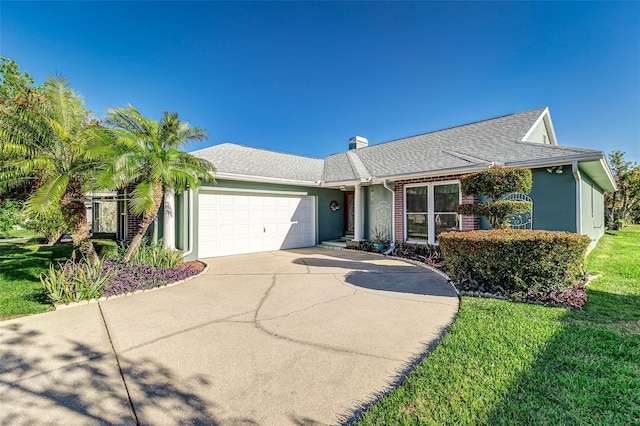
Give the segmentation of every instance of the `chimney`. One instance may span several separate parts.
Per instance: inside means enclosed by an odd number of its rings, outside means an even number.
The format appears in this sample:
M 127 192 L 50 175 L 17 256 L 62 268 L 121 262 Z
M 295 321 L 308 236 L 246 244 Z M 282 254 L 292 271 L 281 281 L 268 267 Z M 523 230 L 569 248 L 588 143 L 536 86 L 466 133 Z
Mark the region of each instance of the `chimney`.
M 368 141 L 366 138 L 359 136 L 354 136 L 349 139 L 349 150 L 359 149 L 360 148 L 367 147 L 368 145 Z

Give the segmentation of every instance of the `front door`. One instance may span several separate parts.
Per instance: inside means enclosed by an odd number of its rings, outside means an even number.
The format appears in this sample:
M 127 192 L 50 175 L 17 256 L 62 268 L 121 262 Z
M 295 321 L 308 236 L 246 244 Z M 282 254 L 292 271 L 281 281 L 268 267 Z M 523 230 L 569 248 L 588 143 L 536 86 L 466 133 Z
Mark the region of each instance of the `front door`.
M 348 191 L 344 193 L 344 203 L 345 209 L 344 208 L 345 215 L 344 224 L 344 235 L 353 236 L 354 232 L 355 214 L 354 191 Z

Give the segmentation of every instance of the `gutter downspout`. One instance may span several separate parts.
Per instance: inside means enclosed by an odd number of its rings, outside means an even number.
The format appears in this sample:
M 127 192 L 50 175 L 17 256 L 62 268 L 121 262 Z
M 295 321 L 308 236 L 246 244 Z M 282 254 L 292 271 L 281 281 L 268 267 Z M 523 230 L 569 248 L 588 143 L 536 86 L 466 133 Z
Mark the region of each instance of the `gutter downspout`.
M 582 234 L 582 195 L 581 180 L 581 176 L 578 165 L 578 161 L 574 160 L 572 163 L 572 172 L 576 181 L 576 231 L 578 234 Z
M 392 196 L 392 200 L 391 223 L 392 228 L 391 233 L 391 241 L 395 243 L 395 191 L 388 184 L 388 180 L 386 179 L 382 182 L 384 187 L 384 188 L 391 192 Z
M 189 255 L 193 252 L 193 246 L 194 244 L 193 239 L 194 227 L 193 220 L 194 222 L 193 201 L 193 191 L 190 187 L 188 190 L 189 196 L 189 203 L 188 207 L 189 211 L 188 218 L 189 216 L 188 222 L 189 244 L 189 249 L 185 252 L 183 252 L 182 256 L 183 258 Z

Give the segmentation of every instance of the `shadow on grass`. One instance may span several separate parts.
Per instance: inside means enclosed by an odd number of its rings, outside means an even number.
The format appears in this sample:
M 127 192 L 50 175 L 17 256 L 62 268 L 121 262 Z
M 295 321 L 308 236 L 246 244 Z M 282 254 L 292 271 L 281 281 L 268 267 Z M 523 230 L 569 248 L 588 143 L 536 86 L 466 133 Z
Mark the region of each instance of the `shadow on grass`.
M 39 289 L 41 290 L 35 290 L 27 296 L 26 295 L 26 300 L 37 303 L 43 305 L 47 305 L 51 304 L 51 301 L 50 301 L 48 296 L 44 289 Z
M 42 332 L 15 322 L 0 324 L 0 407 L 0 424 L 39 424 L 45 419 L 52 424 L 110 424 L 114 425 L 153 424 L 161 420 L 167 424 L 215 425 L 221 423 L 210 411 L 219 408 L 215 403 L 206 403 L 190 390 L 191 386 L 213 386 L 205 376 L 178 377 L 172 368 L 153 359 L 144 359 L 134 363 L 120 356 L 121 371 L 106 339 L 84 339 L 95 343 L 86 343 L 66 337 L 73 333 L 57 331 Z M 224 419 L 226 424 L 255 424 L 254 420 L 247 418 Z M 126 390 L 123 381 L 123 375 L 127 384 Z
M 640 333 L 630 325 L 640 321 L 640 296 L 624 296 L 596 291 L 589 291 L 590 303 L 585 311 L 570 311 L 561 318 L 562 328 L 545 346 L 530 368 L 518 377 L 509 388 L 505 397 L 497 404 L 489 415 L 487 423 L 493 425 L 537 425 L 558 424 L 569 425 L 592 424 L 636 424 L 640 419 Z M 631 307 L 606 315 L 608 300 L 615 301 L 610 307 Z
M 40 273 L 46 270 L 51 263 L 62 262 L 69 258 L 73 250 L 73 246 L 68 245 L 47 247 L 43 246 L 35 248 L 27 246 L 23 247 L 18 246 L 7 250 L 0 251 L 0 273 L 3 279 L 11 281 L 31 281 L 39 284 L 40 280 Z

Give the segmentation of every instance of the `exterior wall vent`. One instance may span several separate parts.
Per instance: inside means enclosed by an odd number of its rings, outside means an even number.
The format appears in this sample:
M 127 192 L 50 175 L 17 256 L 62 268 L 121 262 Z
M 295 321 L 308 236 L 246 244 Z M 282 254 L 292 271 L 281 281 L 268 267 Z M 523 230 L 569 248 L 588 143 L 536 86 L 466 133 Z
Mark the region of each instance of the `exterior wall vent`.
M 359 149 L 360 148 L 367 147 L 368 145 L 368 141 L 366 138 L 359 136 L 354 136 L 349 139 L 349 150 Z

